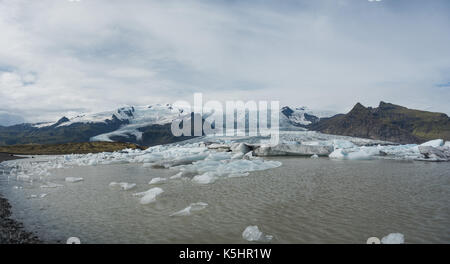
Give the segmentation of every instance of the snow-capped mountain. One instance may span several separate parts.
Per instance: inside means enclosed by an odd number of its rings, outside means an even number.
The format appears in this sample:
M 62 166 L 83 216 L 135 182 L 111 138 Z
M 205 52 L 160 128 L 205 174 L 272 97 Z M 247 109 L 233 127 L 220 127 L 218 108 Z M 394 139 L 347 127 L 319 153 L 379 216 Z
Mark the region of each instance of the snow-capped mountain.
M 75 142 L 98 141 L 114 141 L 129 142 L 144 145 L 153 145 L 173 142 L 186 139 L 188 137 L 174 137 L 170 131 L 170 127 L 173 120 L 186 117 L 190 118 L 191 114 L 188 110 L 168 104 L 157 104 L 145 106 L 128 106 L 119 108 L 115 110 L 97 113 L 83 114 L 71 117 L 63 117 L 56 122 L 47 122 L 32 124 L 24 124 L 10 127 L 2 128 L 5 133 L 0 132 L 1 137 L 0 144 L 8 145 L 15 144 L 40 143 L 60 143 Z M 293 108 L 287 107 L 280 108 L 280 128 L 286 130 L 305 130 L 308 125 L 316 123 L 324 114 L 320 112 L 316 112 L 304 107 Z M 207 110 L 202 117 L 206 118 L 210 114 Z

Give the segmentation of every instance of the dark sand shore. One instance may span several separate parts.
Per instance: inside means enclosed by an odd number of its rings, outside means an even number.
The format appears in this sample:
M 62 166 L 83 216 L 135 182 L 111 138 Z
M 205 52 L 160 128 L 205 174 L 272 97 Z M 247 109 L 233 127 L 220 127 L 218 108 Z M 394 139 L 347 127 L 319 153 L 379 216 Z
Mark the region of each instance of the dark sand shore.
M 22 224 L 10 218 L 11 214 L 11 207 L 8 201 L 0 195 L 0 244 L 32 244 L 43 243 L 36 236 L 29 232 L 25 231 Z M 0 153 L 0 162 L 19 158 L 6 153 Z
M 16 159 L 18 159 L 22 157 L 18 157 L 8 153 L 4 153 L 0 152 L 0 163 L 4 161 Z

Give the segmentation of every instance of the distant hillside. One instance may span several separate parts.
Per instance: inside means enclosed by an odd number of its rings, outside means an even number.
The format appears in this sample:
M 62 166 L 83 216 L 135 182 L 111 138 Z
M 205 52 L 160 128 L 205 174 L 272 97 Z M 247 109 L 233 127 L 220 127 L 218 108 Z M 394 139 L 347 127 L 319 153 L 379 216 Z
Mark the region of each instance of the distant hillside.
M 308 129 L 319 131 L 323 133 L 350 136 L 381 140 L 402 143 L 421 143 L 433 139 L 440 138 L 446 140 L 450 140 L 450 119 L 446 114 L 423 111 L 411 109 L 390 103 L 380 102 L 379 107 L 375 108 L 365 107 L 358 102 L 349 113 L 336 115 L 330 118 L 323 118 L 318 122 L 308 126 Z

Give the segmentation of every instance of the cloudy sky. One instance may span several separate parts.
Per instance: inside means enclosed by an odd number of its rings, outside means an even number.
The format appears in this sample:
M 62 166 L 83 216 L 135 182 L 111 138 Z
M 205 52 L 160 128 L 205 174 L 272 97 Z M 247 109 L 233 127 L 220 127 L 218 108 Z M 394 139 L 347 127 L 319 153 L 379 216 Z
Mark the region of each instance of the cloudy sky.
M 63 115 L 72 115 L 79 112 L 93 112 L 113 109 L 125 105 L 144 105 L 156 103 L 169 103 L 179 100 L 191 100 L 193 92 L 203 92 L 206 99 L 223 100 L 280 100 L 282 105 L 301 106 L 340 112 L 348 111 L 357 101 L 369 106 L 375 106 L 382 100 L 420 109 L 450 113 L 450 1 L 403 0 L 311 0 L 307 1 L 247 0 L 208 1 L 90 0 L 0 0 L 0 123 L 53 120 Z

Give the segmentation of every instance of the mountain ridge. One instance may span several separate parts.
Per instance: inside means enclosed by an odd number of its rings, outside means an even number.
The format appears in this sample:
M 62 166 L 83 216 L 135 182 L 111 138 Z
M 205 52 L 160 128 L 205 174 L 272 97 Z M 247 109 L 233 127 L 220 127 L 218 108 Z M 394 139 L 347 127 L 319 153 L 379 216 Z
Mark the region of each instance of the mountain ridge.
M 426 141 L 438 138 L 446 140 L 450 140 L 450 119 L 445 113 L 438 113 L 406 108 L 402 106 L 381 101 L 378 107 L 374 108 L 364 106 L 359 102 L 346 114 L 339 114 L 329 118 L 325 118 L 312 125 L 308 126 L 308 129 L 318 131 L 323 133 L 350 136 L 404 143 L 422 143 Z

